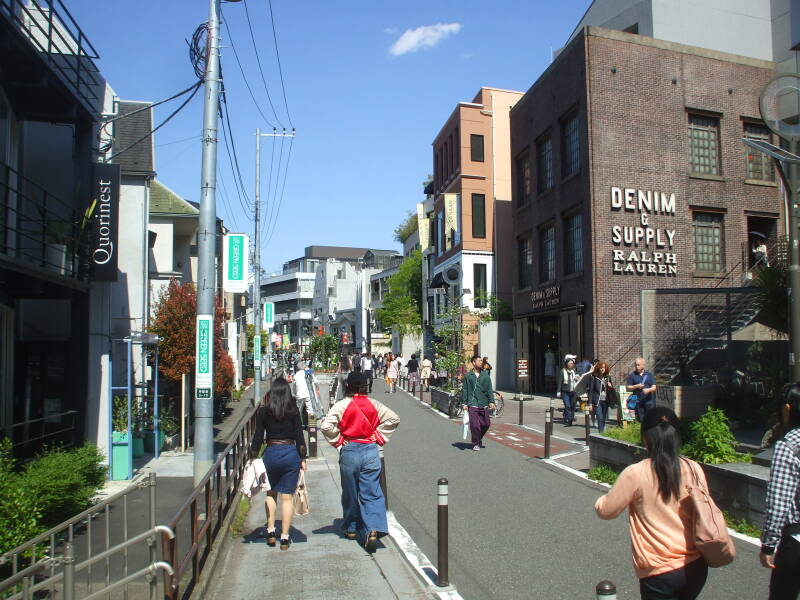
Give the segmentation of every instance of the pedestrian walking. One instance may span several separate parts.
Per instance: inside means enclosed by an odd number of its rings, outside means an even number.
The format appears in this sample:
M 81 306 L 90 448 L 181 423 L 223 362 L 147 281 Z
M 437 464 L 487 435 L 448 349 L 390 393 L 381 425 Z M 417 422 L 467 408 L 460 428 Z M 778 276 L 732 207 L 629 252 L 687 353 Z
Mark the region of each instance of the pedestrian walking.
M 800 523 L 800 381 L 788 388 L 782 401 L 781 412 L 782 421 L 788 429 L 781 439 L 775 443 L 766 498 L 766 516 L 762 531 L 760 561 L 763 566 L 772 570 L 769 591 L 769 600 L 797 600 L 800 595 Z
M 303 434 L 298 406 L 292 394 L 290 384 L 282 376 L 273 381 L 269 391 L 265 397 L 265 403 L 257 411 L 255 432 L 250 446 L 251 456 L 257 456 L 263 444 L 266 443 L 263 459 L 271 489 L 267 493 L 265 504 L 267 519 L 267 544 L 274 547 L 276 543 L 276 528 L 275 524 L 278 499 L 281 504 L 281 517 L 280 550 L 288 550 L 291 543 L 290 530 L 294 511 L 293 496 L 296 490 L 300 471 L 306 469 L 306 446 Z
M 483 370 L 488 372 L 491 376 L 492 365 L 490 364 L 488 356 L 484 356 L 482 359 L 483 363 Z
M 693 523 L 692 515 L 686 512 L 690 501 L 688 488 L 696 479 L 707 491 L 708 487 L 704 472 L 696 462 L 680 457 L 679 420 L 673 411 L 664 406 L 647 411 L 641 425 L 642 441 L 648 454 L 647 458 L 624 469 L 609 492 L 596 501 L 595 510 L 601 519 L 614 519 L 628 508 L 632 555 L 636 574 L 639 579 L 641 600 L 671 599 L 694 600 L 701 593 L 707 577 L 708 566 L 695 545 L 692 527 Z
M 396 389 L 397 379 L 399 375 L 399 361 L 390 352 L 387 359 L 386 376 L 388 388 L 388 393 L 395 393 Z
M 469 424 L 471 434 L 472 450 L 477 451 L 484 447 L 482 440 L 490 426 L 490 411 L 495 409 L 494 397 L 489 373 L 483 370 L 483 359 L 478 355 L 474 355 L 471 360 L 472 368 L 463 378 L 462 393 L 462 402 L 468 412 Z
M 597 421 L 598 431 L 602 433 L 605 429 L 605 425 L 608 419 L 608 412 L 609 406 L 613 406 L 616 393 L 610 375 L 609 365 L 603 361 L 597 363 L 592 371 L 586 388 L 588 401 L 591 414 L 596 415 Z
M 578 380 L 578 376 L 575 369 L 575 361 L 573 355 L 566 355 L 563 368 L 560 370 L 559 387 L 556 396 L 562 399 L 564 407 L 563 419 L 565 426 L 572 426 L 574 420 L 576 396 L 575 387 Z
M 368 384 L 362 373 L 352 373 L 347 380 L 346 398 L 334 406 L 323 421 L 320 429 L 327 440 L 340 451 L 339 461 L 342 493 L 341 499 L 343 515 L 342 528 L 347 539 L 356 539 L 361 532 L 367 552 L 374 552 L 379 537 L 388 533 L 385 498 L 380 483 L 382 448 L 399 424 L 399 416 L 384 405 L 366 395 Z
M 642 422 L 647 411 L 655 407 L 655 396 L 656 386 L 655 379 L 651 373 L 645 369 L 645 362 L 644 358 L 640 357 L 635 360 L 634 367 L 634 371 L 630 373 L 626 381 L 626 390 L 636 396 L 635 405 L 636 417 L 638 421 Z
M 310 368 L 309 364 L 305 361 L 300 361 L 297 365 L 297 371 L 293 379 L 294 393 L 302 419 L 303 426 L 307 426 L 309 417 L 312 415 L 316 418 L 322 417 L 321 412 L 316 405 L 316 381 Z
M 368 393 L 372 393 L 373 377 L 373 359 L 369 354 L 365 353 L 361 360 L 361 369 L 367 379 L 368 383 Z
M 416 392 L 416 388 L 419 384 L 419 363 L 417 359 L 416 354 L 412 354 L 411 357 L 406 366 L 408 375 L 408 388 L 413 396 Z
M 424 391 L 429 391 L 431 381 L 433 364 L 429 356 L 425 355 L 421 362 L 421 385 Z

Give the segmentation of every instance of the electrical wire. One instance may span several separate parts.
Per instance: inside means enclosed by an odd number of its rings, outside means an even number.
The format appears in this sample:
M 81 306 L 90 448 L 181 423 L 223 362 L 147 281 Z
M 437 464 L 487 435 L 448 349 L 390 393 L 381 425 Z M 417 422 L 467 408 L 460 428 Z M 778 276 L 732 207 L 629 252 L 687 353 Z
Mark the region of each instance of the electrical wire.
M 281 85 L 285 107 L 289 124 L 294 129 L 289 110 L 285 87 L 284 79 L 278 47 L 274 17 L 272 5 L 272 0 L 268 0 L 270 17 L 272 28 L 275 50 Z
M 273 113 L 275 119 L 282 128 L 284 127 L 281 120 L 278 116 L 272 101 L 262 67 L 259 53 L 254 34 L 247 4 L 247 0 L 245 0 L 243 3 L 251 40 L 253 47 L 260 75 L 267 97 L 268 101 Z
M 249 199 L 245 190 L 247 189 L 242 178 L 241 171 L 238 161 L 238 157 L 236 153 L 236 147 L 233 135 L 233 129 L 230 120 L 226 96 L 223 95 L 219 108 L 222 117 L 224 114 L 223 123 L 228 123 L 224 130 L 230 139 L 229 158 L 232 153 L 233 161 L 235 164 L 235 170 L 233 174 L 237 178 L 242 191 L 243 195 L 247 200 L 247 206 L 249 207 L 253 206 Z
M 189 48 L 189 57 L 195 73 L 198 79 L 205 80 L 208 58 L 208 47 L 207 42 L 208 22 L 199 25 L 192 34 L 191 40 L 185 40 Z
M 275 213 L 275 210 L 277 198 L 277 191 L 279 186 L 282 167 L 283 151 L 285 143 L 285 137 L 281 137 L 281 142 L 278 165 L 277 166 L 277 170 L 272 169 L 272 162 L 271 167 L 270 179 L 268 183 L 268 194 L 273 196 L 272 210 L 270 215 L 270 219 L 267 224 L 267 232 L 273 225 L 274 221 L 277 217 Z M 273 195 L 271 189 L 274 181 L 275 192 Z M 273 157 L 274 155 L 274 144 L 273 146 Z M 274 175 L 277 171 L 277 176 Z
M 268 245 L 272 240 L 272 236 L 278 221 L 281 206 L 284 198 L 286 182 L 288 174 L 289 163 L 291 158 L 294 137 L 291 137 L 290 140 L 283 180 L 280 197 L 278 201 L 276 216 L 273 225 L 266 242 Z
M 224 179 L 222 171 L 218 163 L 217 176 L 221 184 L 222 191 L 221 198 L 224 206 L 233 225 L 237 231 L 241 231 L 231 206 L 227 186 Z
M 197 140 L 201 139 L 199 135 L 194 135 L 189 137 L 164 143 L 158 144 L 155 147 L 157 148 L 176 144 L 186 142 L 192 140 Z
M 115 153 L 106 159 L 107 163 L 121 154 L 128 151 L 151 136 L 162 127 L 168 123 L 174 117 L 192 100 L 204 82 L 199 81 L 193 86 L 194 90 L 188 98 L 184 100 L 182 104 L 177 107 L 165 120 L 147 134 L 125 148 Z M 128 113 L 119 117 L 128 116 L 133 113 Z M 132 112 L 138 112 L 142 109 L 138 109 Z M 151 106 L 146 107 L 151 109 Z
M 222 119 L 221 125 L 223 133 L 223 138 L 225 145 L 230 168 L 240 205 L 243 211 L 245 216 L 249 218 L 249 216 L 252 211 L 249 206 L 249 201 L 247 198 L 246 193 L 242 188 L 239 180 L 242 178 L 237 179 L 237 171 L 233 159 L 233 154 L 231 151 L 228 138 L 228 132 L 223 119 Z
M 271 129 L 275 129 L 275 125 L 266 117 L 250 86 L 247 76 L 245 74 L 242 64 L 240 60 L 226 19 L 223 19 L 222 21 L 228 35 L 228 40 L 233 51 L 235 59 L 241 73 L 243 81 L 257 110 L 265 122 Z

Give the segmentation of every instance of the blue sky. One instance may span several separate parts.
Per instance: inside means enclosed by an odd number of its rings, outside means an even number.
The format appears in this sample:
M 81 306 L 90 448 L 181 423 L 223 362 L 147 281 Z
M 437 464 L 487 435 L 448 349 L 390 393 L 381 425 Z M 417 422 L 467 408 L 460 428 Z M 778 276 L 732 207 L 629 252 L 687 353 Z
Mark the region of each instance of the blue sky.
M 270 156 L 277 165 L 282 143 L 266 139 L 262 144 L 262 202 L 265 221 L 272 216 L 275 234 L 262 244 L 262 263 L 269 272 L 279 270 L 283 262 L 301 255 L 304 247 L 311 244 L 395 248 L 392 230 L 423 197 L 421 183 L 431 170 L 431 142 L 458 101 L 471 100 L 481 85 L 526 91 L 550 62 L 551 50 L 562 46 L 591 0 L 499 0 L 489 3 L 470 0 L 382 2 L 363 0 L 272 0 L 290 118 L 297 131 L 285 183 L 275 184 L 277 169 L 269 170 Z M 121 99 L 160 101 L 194 82 L 185 40 L 207 16 L 207 2 L 199 0 L 110 0 L 99 10 L 98 0 L 69 0 L 66 5 L 100 54 L 99 67 Z M 244 2 L 223 4 L 223 14 L 251 88 L 266 117 L 289 127 L 279 79 L 267 0 L 246 0 L 264 74 L 278 119 L 270 109 L 247 24 Z M 199 93 L 187 107 L 156 134 L 156 165 L 159 180 L 189 200 L 199 199 L 202 97 Z M 234 140 L 247 196 L 252 200 L 254 183 L 254 131 L 270 129 L 251 100 L 223 27 L 222 63 Z M 231 229 L 252 233 L 252 213 L 246 213 L 237 198 L 224 144 L 220 142 L 219 156 L 224 186 L 217 195 L 218 213 Z M 157 124 L 178 105 L 174 102 L 155 109 Z M 290 145 L 284 141 L 282 166 Z M 280 213 L 274 214 L 282 196 Z

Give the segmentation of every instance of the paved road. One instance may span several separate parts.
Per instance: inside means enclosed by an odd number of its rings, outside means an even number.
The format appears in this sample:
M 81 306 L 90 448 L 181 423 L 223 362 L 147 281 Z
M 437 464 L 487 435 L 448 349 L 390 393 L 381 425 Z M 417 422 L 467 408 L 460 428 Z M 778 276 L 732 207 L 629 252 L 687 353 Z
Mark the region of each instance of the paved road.
M 593 504 L 601 492 L 566 473 L 556 472 L 520 448 L 488 439 L 485 450 L 474 452 L 461 439 L 461 426 L 443 418 L 403 392 L 387 395 L 382 380 L 376 380 L 372 395 L 400 414 L 402 424 L 387 446 L 386 453 L 390 509 L 430 559 L 436 558 L 436 481 L 444 475 L 450 482 L 450 578 L 467 600 L 490 599 L 593 599 L 595 583 L 606 578 L 617 583 L 619 599 L 638 599 L 638 584 L 631 565 L 627 519 L 623 516 L 612 522 L 601 521 L 594 515 Z M 738 558 L 731 567 L 711 570 L 703 600 L 760 599 L 766 596 L 768 573 L 758 565 L 757 548 L 737 541 Z

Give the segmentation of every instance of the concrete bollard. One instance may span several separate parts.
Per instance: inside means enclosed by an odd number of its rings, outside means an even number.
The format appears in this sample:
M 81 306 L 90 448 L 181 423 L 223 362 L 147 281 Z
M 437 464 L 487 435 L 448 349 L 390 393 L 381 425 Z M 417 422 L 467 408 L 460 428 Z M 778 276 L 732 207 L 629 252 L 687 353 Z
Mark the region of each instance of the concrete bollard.
M 448 480 L 445 478 L 440 478 L 437 483 L 438 489 L 437 535 L 437 548 L 438 552 L 437 563 L 438 572 L 437 585 L 443 587 L 449 585 L 448 544 Z
M 315 416 L 309 415 L 308 420 L 308 458 L 317 458 L 318 454 L 318 446 L 317 420 Z
M 585 443 L 588 447 L 589 443 L 589 438 L 591 431 L 591 421 L 590 414 L 587 409 L 585 413 Z
M 617 600 L 616 588 L 614 584 L 608 580 L 604 580 L 597 584 L 596 589 L 596 596 L 597 600 Z
M 545 413 L 545 430 L 544 453 L 544 458 L 550 459 L 551 449 L 551 440 L 553 424 L 552 420 L 553 418 L 553 407 L 547 409 Z

